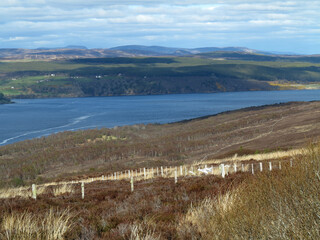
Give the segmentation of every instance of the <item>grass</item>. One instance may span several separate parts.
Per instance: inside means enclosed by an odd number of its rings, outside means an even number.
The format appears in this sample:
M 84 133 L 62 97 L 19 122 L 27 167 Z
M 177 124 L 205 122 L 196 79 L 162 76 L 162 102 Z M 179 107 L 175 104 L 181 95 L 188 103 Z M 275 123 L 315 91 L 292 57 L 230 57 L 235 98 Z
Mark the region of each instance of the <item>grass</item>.
M 195 207 L 191 207 L 186 215 L 180 222 L 179 228 L 180 236 L 184 239 L 194 239 L 199 236 L 203 239 L 316 239 L 320 239 L 320 231 L 319 227 L 320 221 L 320 200 L 318 191 L 320 184 L 320 144 L 311 146 L 304 154 L 298 158 L 299 164 L 292 168 L 287 167 L 281 171 L 270 173 L 261 173 L 255 178 L 251 178 L 239 187 L 236 191 L 232 191 L 222 197 L 205 199 Z
M 36 200 L 19 198 L 0 200 L 0 231 L 2 239 L 76 239 L 118 239 L 153 239 L 157 240 L 174 239 L 211 239 L 319 239 L 320 209 L 320 203 L 318 191 L 320 183 L 320 144 L 314 145 L 301 151 L 295 156 L 293 168 L 288 162 L 283 162 L 281 172 L 276 168 L 271 172 L 267 170 L 263 172 L 256 171 L 255 176 L 250 173 L 232 173 L 224 179 L 218 176 L 184 177 L 178 179 L 178 183 L 174 184 L 173 179 L 163 178 L 150 179 L 135 182 L 135 191 L 131 193 L 129 181 L 104 181 L 88 182 L 85 186 L 86 191 L 85 200 L 81 199 L 80 184 L 76 185 L 73 193 L 69 195 L 68 184 L 61 184 L 58 188 L 46 183 L 46 192 Z M 57 209 L 71 209 L 66 213 L 52 209 L 53 204 Z M 55 187 L 59 191 L 55 198 L 52 191 Z M 60 224 L 54 219 L 61 219 Z M 50 233 L 50 229 L 58 229 Z
M 1 239 L 12 240 L 35 240 L 33 239 L 42 240 L 60 240 L 64 239 L 64 235 L 72 226 L 70 213 L 68 209 L 63 211 L 51 209 L 43 215 L 36 215 L 32 214 L 27 211 L 23 213 L 17 213 L 13 212 L 5 214 L 2 218 L 0 228 L 0 233 Z

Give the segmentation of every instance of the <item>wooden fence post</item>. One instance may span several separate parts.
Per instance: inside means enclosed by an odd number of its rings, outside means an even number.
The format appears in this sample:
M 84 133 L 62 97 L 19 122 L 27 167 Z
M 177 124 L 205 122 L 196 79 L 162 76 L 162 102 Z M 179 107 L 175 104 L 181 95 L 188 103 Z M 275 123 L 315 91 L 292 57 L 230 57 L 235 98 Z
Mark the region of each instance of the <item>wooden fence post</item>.
M 180 176 L 183 176 L 183 168 L 184 167 L 180 166 Z
M 165 171 L 166 169 L 166 176 L 168 176 L 168 168 L 167 165 Z
M 294 160 L 290 159 L 290 167 L 293 167 L 293 161 Z
M 245 172 L 244 165 L 245 164 L 241 164 L 241 168 L 242 172 Z
M 132 175 L 131 178 L 131 182 L 130 180 L 131 186 L 131 192 L 135 191 L 134 190 L 134 179 Z
M 279 170 L 281 170 L 282 166 L 281 167 L 281 162 L 279 160 Z
M 177 184 L 177 171 L 176 169 L 174 174 L 175 184 Z
M 32 197 L 35 201 L 37 199 L 37 195 L 36 186 L 35 184 L 32 184 Z
M 161 166 L 161 176 L 162 178 L 164 174 L 163 171 L 163 166 Z
M 237 170 L 237 165 L 238 164 L 234 163 L 234 171 L 236 174 Z
M 223 164 L 220 165 L 221 168 L 221 172 L 222 178 L 225 178 L 225 165 Z
M 263 165 L 261 161 L 259 164 L 260 168 L 260 172 L 264 171 L 263 170 Z
M 146 168 L 143 168 L 144 174 L 144 180 L 146 180 Z
M 251 164 L 252 172 L 253 176 L 254 174 L 254 164 Z
M 84 200 L 84 182 L 82 182 L 81 185 L 82 200 L 83 198 Z
M 269 171 L 272 171 L 272 164 L 273 163 L 269 162 Z

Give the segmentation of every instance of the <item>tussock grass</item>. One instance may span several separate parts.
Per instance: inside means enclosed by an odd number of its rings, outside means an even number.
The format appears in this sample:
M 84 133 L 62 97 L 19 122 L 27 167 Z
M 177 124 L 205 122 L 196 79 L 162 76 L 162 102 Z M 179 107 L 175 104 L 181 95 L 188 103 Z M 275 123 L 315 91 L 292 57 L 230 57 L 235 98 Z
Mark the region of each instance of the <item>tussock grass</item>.
M 31 187 L 20 187 L 18 188 L 12 188 L 4 189 L 0 189 L 0 199 L 11 198 L 19 197 L 24 198 L 30 198 L 32 195 Z M 43 194 L 46 190 L 46 187 L 44 186 L 39 186 L 41 187 L 37 187 L 37 195 Z
M 161 239 L 159 235 L 155 234 L 154 229 L 153 230 L 149 227 L 147 226 L 143 226 L 146 225 L 142 223 L 138 223 L 136 224 L 132 224 L 130 227 L 130 236 L 126 239 L 133 240 L 159 240 Z
M 236 192 L 231 192 L 219 199 L 207 199 L 203 201 L 196 207 L 191 207 L 185 217 L 182 218 L 178 227 L 179 236 L 183 239 L 296 239 L 320 239 L 320 198 L 319 194 L 320 180 L 320 144 L 311 146 L 297 159 L 300 162 L 292 168 L 288 166 L 284 167 L 282 171 L 266 172 L 260 173 L 246 181 Z
M 74 187 L 72 185 L 64 184 L 59 186 L 58 186 L 53 189 L 53 195 L 56 196 L 62 195 L 68 193 L 74 193 L 75 191 Z
M 286 151 L 277 151 L 269 153 L 250 154 L 248 155 L 239 156 L 235 155 L 236 156 L 226 158 L 218 159 L 213 159 L 206 161 L 199 162 L 199 163 L 204 164 L 222 163 L 225 162 L 235 162 L 248 161 L 253 159 L 258 161 L 262 161 L 276 159 L 280 159 L 288 157 L 295 157 L 300 155 L 304 155 L 306 153 L 306 149 L 300 148 L 302 149 L 294 149 Z
M 12 240 L 22 240 L 20 239 L 29 240 L 58 240 L 63 239 L 64 234 L 72 227 L 71 216 L 69 210 L 61 211 L 57 211 L 50 209 L 45 215 L 41 216 L 33 214 L 29 212 L 19 213 L 12 212 L 4 215 L 1 221 L 0 233 L 1 239 Z

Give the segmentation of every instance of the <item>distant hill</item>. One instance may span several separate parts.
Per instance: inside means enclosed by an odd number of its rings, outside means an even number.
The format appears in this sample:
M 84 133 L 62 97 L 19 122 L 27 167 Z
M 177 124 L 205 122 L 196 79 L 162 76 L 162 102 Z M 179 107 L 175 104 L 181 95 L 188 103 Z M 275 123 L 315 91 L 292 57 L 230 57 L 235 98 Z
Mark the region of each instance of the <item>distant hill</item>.
M 191 48 L 178 48 L 158 46 L 129 45 L 116 47 L 108 49 L 88 49 L 84 46 L 79 46 L 69 45 L 71 46 L 52 48 L 24 49 L 18 48 L 0 48 L 0 59 L 6 59 L 10 60 L 21 59 L 37 59 L 50 60 L 61 59 L 84 58 L 95 58 L 118 57 L 148 57 L 153 56 L 157 57 L 162 56 L 183 56 L 190 57 L 194 56 L 205 57 L 211 57 L 201 54 L 214 54 L 218 53 L 227 55 L 222 57 L 227 57 L 231 53 L 245 54 L 244 57 L 248 54 L 255 54 L 269 56 L 287 56 L 284 54 L 276 54 L 269 52 L 265 52 L 243 47 L 227 47 L 223 48 L 215 47 Z M 300 55 L 294 55 L 298 57 Z

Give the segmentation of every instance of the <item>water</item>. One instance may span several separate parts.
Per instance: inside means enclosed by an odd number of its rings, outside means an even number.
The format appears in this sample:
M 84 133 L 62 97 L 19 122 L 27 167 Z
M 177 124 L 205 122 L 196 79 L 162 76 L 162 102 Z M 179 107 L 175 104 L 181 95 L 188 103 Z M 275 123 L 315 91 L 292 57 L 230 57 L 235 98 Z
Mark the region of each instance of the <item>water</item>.
M 280 91 L 236 92 L 205 94 L 184 94 L 168 95 L 134 96 L 79 98 L 37 99 L 14 100 L 17 104 L 4 105 L 0 105 L 0 145 L 9 144 L 15 142 L 38 137 L 45 136 L 62 131 L 95 128 L 110 127 L 143 123 L 167 123 L 219 113 L 225 111 L 238 109 L 246 107 L 293 101 L 305 101 L 320 100 L 320 90 L 292 90 L 290 91 Z

